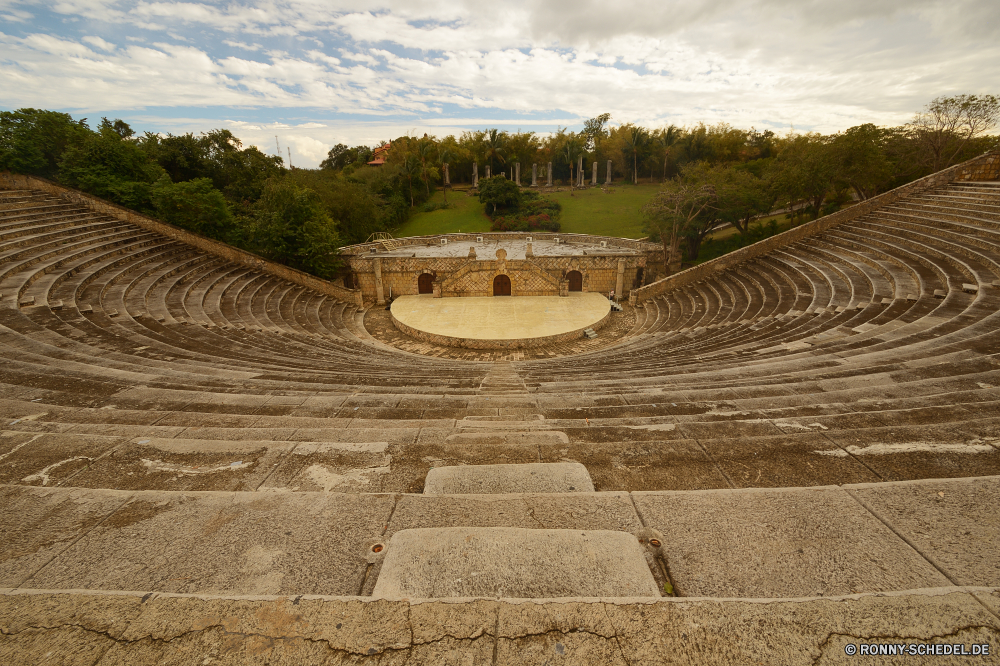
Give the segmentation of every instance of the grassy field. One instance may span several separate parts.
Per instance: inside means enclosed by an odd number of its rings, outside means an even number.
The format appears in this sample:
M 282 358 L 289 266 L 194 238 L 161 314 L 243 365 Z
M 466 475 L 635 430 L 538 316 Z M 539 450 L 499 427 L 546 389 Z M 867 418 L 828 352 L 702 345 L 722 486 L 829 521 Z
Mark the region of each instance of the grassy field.
M 563 208 L 560 224 L 563 232 L 638 238 L 643 237 L 641 208 L 658 190 L 658 185 L 622 185 L 613 187 L 610 195 L 597 188 L 570 193 L 569 189 L 545 195 L 559 202 Z M 428 212 L 417 212 L 392 235 L 402 237 L 458 232 L 477 232 L 488 231 L 490 223 L 476 197 L 454 191 L 449 194 L 450 208 Z M 430 203 L 438 203 L 444 200 L 440 191 L 432 196 Z

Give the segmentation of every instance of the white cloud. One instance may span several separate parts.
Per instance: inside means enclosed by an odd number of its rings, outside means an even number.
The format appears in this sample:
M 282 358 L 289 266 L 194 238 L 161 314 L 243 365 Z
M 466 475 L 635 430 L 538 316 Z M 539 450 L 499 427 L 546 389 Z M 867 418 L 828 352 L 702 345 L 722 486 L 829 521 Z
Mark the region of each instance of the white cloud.
M 225 39 L 221 42 L 232 47 L 250 51 L 257 51 L 261 49 L 261 45 L 256 43 L 252 44 L 249 44 L 236 40 Z
M 115 45 L 110 43 L 99 37 L 93 36 L 85 36 L 81 40 L 106 51 L 110 52 L 115 50 Z
M 313 142 L 369 143 L 416 128 L 433 127 L 437 133 L 509 123 L 534 127 L 576 124 L 606 110 L 617 120 L 649 124 L 709 122 L 836 131 L 861 122 L 899 124 L 939 93 L 1000 92 L 1000 4 L 994 0 L 843 0 L 838 4 L 792 0 L 645 0 L 611 6 L 604 0 L 555 0 L 542 4 L 518 0 L 488 4 L 466 0 L 385 0 L 376 6 L 354 0 L 248 0 L 222 4 L 192 1 L 61 0 L 46 6 L 39 0 L 0 0 L 0 11 L 23 18 L 0 36 L 0 86 L 5 92 L 3 105 L 45 107 L 84 112 L 170 107 L 217 109 L 230 116 L 229 107 L 257 109 L 253 117 L 286 118 L 283 109 L 295 109 L 288 140 L 306 161 L 323 152 Z M 245 124 L 243 132 L 274 132 L 273 121 Z M 119 47 L 92 33 L 111 24 Z M 67 20 L 47 23 L 36 17 L 43 8 Z

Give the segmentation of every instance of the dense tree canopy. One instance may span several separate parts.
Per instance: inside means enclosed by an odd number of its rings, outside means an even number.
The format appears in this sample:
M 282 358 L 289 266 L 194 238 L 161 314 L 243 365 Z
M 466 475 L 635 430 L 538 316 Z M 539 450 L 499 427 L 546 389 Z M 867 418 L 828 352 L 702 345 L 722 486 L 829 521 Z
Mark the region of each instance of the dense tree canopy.
M 703 240 L 718 225 L 733 225 L 741 245 L 755 241 L 763 232 L 754 221 L 776 211 L 785 212 L 796 222 L 826 214 L 851 201 L 866 199 L 1000 145 L 994 130 L 1000 120 L 1000 100 L 991 95 L 961 95 L 934 99 L 905 126 L 888 128 L 865 123 L 830 136 L 738 129 L 726 124 L 652 128 L 628 123 L 618 124 L 606 113 L 587 120 L 579 133 L 560 128 L 548 135 L 490 129 L 441 138 L 404 136 L 389 141 L 383 165 L 370 167 L 374 147 L 336 144 L 317 170 L 286 169 L 281 158 L 244 145 L 228 129 L 178 135 L 148 133 L 137 136 L 125 121 L 102 119 L 95 129 L 67 114 L 30 108 L 0 113 L 0 168 L 52 179 L 207 236 L 217 238 L 322 276 L 336 273 L 336 245 L 363 242 L 374 232 L 396 229 L 442 185 L 446 166 L 452 184 L 471 184 L 474 162 L 483 176 L 488 165 L 495 177 L 480 180 L 480 196 L 497 230 L 558 229 L 559 204 L 520 190 L 512 180 L 519 163 L 524 186 L 534 162 L 543 178 L 550 162 L 556 185 L 573 185 L 581 156 L 587 181 L 596 162 L 603 185 L 609 161 L 614 184 L 660 183 L 663 190 L 645 210 L 652 239 L 664 241 L 673 264 L 680 262 L 682 249 L 689 260 L 696 258 Z

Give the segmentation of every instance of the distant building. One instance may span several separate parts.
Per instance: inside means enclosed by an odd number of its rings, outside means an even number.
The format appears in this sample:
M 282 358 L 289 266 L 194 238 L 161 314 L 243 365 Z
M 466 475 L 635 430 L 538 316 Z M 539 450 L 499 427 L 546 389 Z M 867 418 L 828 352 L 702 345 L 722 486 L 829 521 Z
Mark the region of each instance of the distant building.
M 372 160 L 366 163 L 370 166 L 382 166 L 385 162 L 388 156 L 389 149 L 391 148 L 391 142 L 385 144 L 380 147 L 375 149 L 372 154 Z

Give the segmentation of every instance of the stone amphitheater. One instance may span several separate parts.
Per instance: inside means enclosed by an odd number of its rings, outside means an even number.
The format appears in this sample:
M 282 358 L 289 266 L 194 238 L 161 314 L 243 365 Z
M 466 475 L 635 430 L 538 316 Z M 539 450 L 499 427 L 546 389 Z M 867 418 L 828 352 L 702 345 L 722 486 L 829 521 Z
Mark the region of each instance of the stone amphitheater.
M 514 353 L 435 347 L 383 330 L 385 312 L 351 291 L 284 269 L 41 180 L 5 174 L 0 182 L 0 664 L 845 664 L 890 644 L 991 650 L 974 663 L 1000 663 L 1000 155 L 994 152 L 638 290 L 597 339 Z M 884 663 L 922 663 L 935 657 L 896 657 Z

